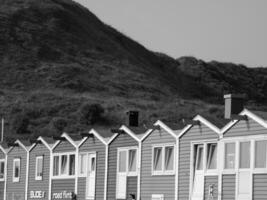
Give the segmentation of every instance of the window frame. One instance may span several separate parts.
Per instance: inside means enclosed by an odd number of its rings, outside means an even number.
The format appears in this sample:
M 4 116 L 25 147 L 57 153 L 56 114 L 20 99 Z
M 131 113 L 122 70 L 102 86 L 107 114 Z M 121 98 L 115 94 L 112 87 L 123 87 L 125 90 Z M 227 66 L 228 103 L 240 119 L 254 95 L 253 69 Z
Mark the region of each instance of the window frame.
M 21 169 L 21 158 L 14 158 L 13 161 L 13 172 L 12 181 L 15 182 L 19 182 L 20 181 Z M 15 163 L 18 162 L 19 164 L 19 168 L 17 169 L 19 169 L 18 173 L 18 177 L 15 177 Z
M 53 168 L 52 173 L 52 179 L 60 179 L 75 178 L 77 172 L 76 165 L 76 152 L 65 152 L 61 153 L 53 153 L 52 156 L 52 170 Z M 74 166 L 75 168 L 74 173 L 73 175 L 69 175 L 70 169 L 69 171 L 70 163 L 70 155 L 74 155 L 75 157 L 75 162 Z M 67 169 L 66 167 L 67 174 L 63 174 L 61 173 L 62 167 L 61 169 L 62 156 L 67 156 L 67 164 L 66 162 Z M 57 157 L 55 156 L 59 156 L 58 174 L 59 175 L 54 175 L 54 157 Z
M 126 176 L 136 176 L 138 175 L 138 171 L 139 155 L 139 151 L 138 147 L 134 146 L 130 147 L 121 147 L 117 149 L 117 174 L 122 172 L 119 172 L 119 155 L 121 151 L 125 151 L 127 152 L 126 155 Z M 136 150 L 136 170 L 134 171 L 129 171 L 129 154 L 130 150 Z
M 266 149 L 265 162 L 265 166 L 264 168 L 260 167 L 256 167 L 256 143 L 258 142 L 265 141 L 266 143 L 266 148 L 267 146 L 267 139 L 256 139 L 258 140 L 254 140 L 254 148 L 253 152 L 254 151 L 253 155 L 254 157 L 253 162 L 254 160 L 253 165 L 253 169 L 256 171 L 262 171 L 266 173 L 267 171 L 267 147 Z
M 79 152 L 78 157 L 79 161 L 78 159 L 78 176 L 81 177 L 86 177 L 87 175 L 86 171 L 87 173 L 88 157 L 89 153 L 87 152 Z M 80 166 L 81 168 L 81 157 L 82 155 L 85 156 L 85 166 L 84 173 L 81 173 Z
M 158 176 L 171 175 L 175 175 L 176 157 L 175 152 L 176 154 L 176 147 L 175 143 L 167 143 L 163 144 L 156 144 L 152 145 L 151 151 L 152 151 L 151 168 L 151 172 L 152 176 Z M 162 169 L 160 170 L 154 170 L 154 149 L 157 148 L 162 148 L 162 161 L 161 159 L 162 165 Z M 167 147 L 173 147 L 173 169 L 171 170 L 166 170 L 166 165 L 165 167 L 166 162 L 165 158 L 166 152 L 165 152 Z
M 6 160 L 4 159 L 0 159 L 0 173 L 1 171 L 1 163 L 4 163 L 4 169 L 3 178 L 0 178 L 0 181 L 5 181 L 6 165 Z
M 43 180 L 44 165 L 44 156 L 36 156 L 35 172 L 35 180 L 41 180 L 39 181 Z M 41 170 L 42 175 L 38 175 L 38 160 L 42 160 L 42 172 Z

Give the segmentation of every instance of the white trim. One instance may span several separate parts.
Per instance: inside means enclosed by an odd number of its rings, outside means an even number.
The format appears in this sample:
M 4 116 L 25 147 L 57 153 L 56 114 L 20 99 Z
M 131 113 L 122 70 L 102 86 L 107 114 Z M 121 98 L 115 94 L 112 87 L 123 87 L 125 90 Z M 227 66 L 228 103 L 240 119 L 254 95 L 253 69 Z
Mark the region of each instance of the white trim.
M 94 198 L 88 198 L 88 177 L 89 179 L 88 174 L 88 168 L 87 169 L 86 172 L 86 188 L 85 199 L 92 200 L 94 200 L 96 195 L 95 192 L 96 194 L 96 185 L 97 171 L 96 173 L 97 169 L 97 153 L 95 152 L 88 152 L 87 155 L 87 167 L 90 167 L 89 166 L 89 163 L 91 164 L 91 160 L 90 163 L 89 160 L 89 155 L 95 158 L 95 178 L 94 182 L 95 180 L 95 185 Z
M 39 136 L 37 139 L 37 141 L 41 141 L 47 148 L 47 149 L 51 150 L 49 149 L 52 149 L 48 143 L 46 142 L 42 136 Z M 38 143 L 34 142 L 36 143 L 33 143 L 33 144 L 29 149 L 28 151 L 30 152 L 36 147 Z
M 138 176 L 137 177 L 138 181 L 137 179 L 137 200 L 141 199 L 140 198 L 141 184 L 141 160 L 142 156 L 141 158 L 142 154 L 141 156 L 142 152 L 142 144 L 143 143 L 139 142 L 138 147 L 138 159 L 135 160 L 138 162 L 137 167 Z
M 177 137 L 176 133 L 164 123 L 160 120 L 157 120 L 154 124 L 154 126 L 159 126 L 172 136 L 175 138 Z M 141 141 L 144 141 L 151 133 L 155 131 L 155 129 L 148 129 L 150 130 L 146 131 L 145 135 L 141 138 Z
M 79 146 L 71 139 L 71 137 L 66 133 L 64 133 L 60 136 L 64 138 L 76 148 Z M 51 149 L 53 150 L 63 141 L 59 140 L 55 142 L 55 143 Z
M 29 151 L 26 151 L 27 156 L 26 160 L 27 158 L 26 163 L 26 173 L 25 188 L 25 200 L 28 198 L 28 191 L 29 177 Z M 20 172 L 21 174 L 21 171 Z
M 0 182 L 7 180 L 5 178 L 6 169 L 5 168 L 5 161 L 6 163 L 5 158 L 4 159 L 0 159 L 0 170 L 1 168 L 1 163 L 4 163 L 4 171 L 3 178 L 0 178 Z
M 108 161 L 109 147 L 107 143 L 105 146 L 105 174 L 104 178 L 105 176 L 104 181 L 104 200 L 108 199 L 107 198 L 107 189 L 108 173 Z
M 151 168 L 151 175 L 154 176 L 162 176 L 171 175 L 175 175 L 176 171 L 175 168 L 177 167 L 175 166 L 176 162 L 175 160 L 177 159 L 175 154 L 176 150 L 176 144 L 174 143 L 164 143 L 162 144 L 153 144 L 152 147 L 152 151 Z M 166 170 L 165 167 L 165 155 L 166 147 L 173 147 L 173 170 Z M 157 171 L 154 170 L 154 149 L 156 148 L 162 148 L 162 169 Z
M 74 156 L 75 154 L 75 159 L 74 157 L 75 161 L 74 165 L 75 167 L 74 171 L 75 183 L 75 187 L 74 191 L 77 196 L 78 192 L 78 168 L 79 164 L 78 161 L 79 157 L 78 156 L 79 152 L 79 148 L 77 146 L 76 149 Z M 69 159 L 70 161 L 70 157 L 69 155 Z M 68 175 L 71 176 L 73 175 Z
M 20 181 L 21 169 L 21 158 L 14 158 L 13 161 L 13 168 L 12 172 L 13 170 L 12 175 L 12 182 L 19 182 Z M 18 177 L 15 177 L 15 162 L 18 162 L 19 164 L 19 170 Z
M 79 152 L 78 155 L 78 176 L 81 177 L 86 177 L 87 167 L 87 160 L 88 152 Z M 82 158 L 81 160 L 82 156 L 85 156 L 85 160 L 82 162 L 85 162 L 85 165 L 83 165 L 81 164 Z M 81 171 L 81 167 L 84 167 L 85 166 L 84 172 L 82 174 Z
M 96 130 L 92 129 L 89 131 L 89 134 L 92 134 L 99 140 L 104 144 L 106 145 L 107 143 L 104 139 Z M 88 136 L 85 136 L 78 145 L 77 147 L 81 147 L 88 138 Z
M 52 192 L 52 183 L 53 169 L 53 159 L 52 152 L 52 148 L 49 149 L 50 154 L 49 152 L 50 159 L 49 172 L 49 185 L 48 196 L 49 194 L 48 200 L 51 200 L 52 196 L 51 198 Z
M 5 181 L 6 179 L 4 186 L 4 200 L 6 200 L 6 196 L 7 184 L 7 154 L 5 154 Z
M 123 125 L 119 128 L 122 130 L 123 130 L 134 139 L 138 142 L 141 140 L 135 135 L 135 133 L 130 130 L 127 126 Z
M 175 156 L 176 154 L 175 159 L 176 157 L 175 162 L 175 188 L 174 186 L 175 192 L 175 200 L 179 199 L 178 198 L 179 182 L 178 183 L 179 179 L 179 173 L 178 175 L 179 171 L 179 140 L 180 139 L 176 138 L 176 149 Z
M 36 156 L 35 161 L 35 180 L 40 180 L 38 181 L 43 180 L 43 176 L 44 166 L 44 156 Z M 42 175 L 38 175 L 38 166 L 39 160 L 42 160 L 42 173 L 41 171 Z

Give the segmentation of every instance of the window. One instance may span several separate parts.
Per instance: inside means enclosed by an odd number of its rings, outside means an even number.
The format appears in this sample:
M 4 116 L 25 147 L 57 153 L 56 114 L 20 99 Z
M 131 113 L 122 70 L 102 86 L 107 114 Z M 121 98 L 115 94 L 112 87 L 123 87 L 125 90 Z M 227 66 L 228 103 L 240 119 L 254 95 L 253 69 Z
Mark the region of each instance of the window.
M 168 147 L 166 147 L 165 150 L 165 169 L 166 171 L 170 171 L 174 169 L 174 147 L 172 146 Z
M 159 146 L 153 147 L 153 151 L 152 168 L 152 174 L 155 175 L 173 174 L 174 172 L 174 146 L 168 145 L 164 146 Z
M 53 175 L 55 176 L 62 177 L 66 177 L 75 175 L 75 154 L 61 154 L 59 155 L 54 155 L 53 164 Z
M 224 164 L 225 162 L 224 167 L 226 169 L 234 169 L 235 167 L 235 143 L 226 143 L 225 146 L 225 159 Z
M 35 180 L 42 180 L 43 174 L 43 156 L 37 156 L 36 159 L 36 171 Z
M 137 149 L 135 148 L 128 148 L 130 149 L 120 148 L 122 149 L 118 149 L 118 172 L 121 173 L 125 173 L 129 176 L 136 176 L 137 170 Z
M 153 166 L 154 171 L 161 171 L 162 169 L 162 147 L 157 147 L 155 148 L 154 149 L 154 159 L 153 157 L 154 161 L 154 168 Z
M 129 164 L 128 163 L 129 167 L 129 171 L 131 172 L 135 172 L 136 170 L 136 165 L 137 163 L 136 158 L 137 150 L 135 149 L 131 149 L 133 150 L 129 150 L 129 162 L 128 160 Z
M 75 173 L 75 155 L 70 155 L 69 158 L 69 175 L 74 175 Z
M 14 159 L 13 162 L 13 182 L 19 182 L 20 178 L 20 159 L 18 158 L 16 159 Z
M 0 160 L 0 180 L 4 180 L 5 176 L 5 160 Z
M 79 156 L 79 175 L 82 176 L 86 175 L 86 168 L 87 158 L 87 154 L 85 153 L 81 154 Z
M 266 159 L 267 145 L 267 141 L 265 140 L 261 141 L 256 141 L 255 144 L 255 168 L 266 168 Z
M 58 176 L 59 174 L 59 156 L 54 156 L 53 164 L 54 162 L 53 169 L 53 174 L 54 176 Z
M 210 169 L 216 169 L 217 167 L 217 144 L 208 144 L 207 147 L 207 167 L 208 171 Z
M 196 167 L 195 165 L 196 169 L 197 170 L 203 170 L 203 146 L 202 144 L 200 145 L 196 145 Z
M 240 142 L 240 153 L 239 164 L 239 168 L 250 168 L 250 142 Z

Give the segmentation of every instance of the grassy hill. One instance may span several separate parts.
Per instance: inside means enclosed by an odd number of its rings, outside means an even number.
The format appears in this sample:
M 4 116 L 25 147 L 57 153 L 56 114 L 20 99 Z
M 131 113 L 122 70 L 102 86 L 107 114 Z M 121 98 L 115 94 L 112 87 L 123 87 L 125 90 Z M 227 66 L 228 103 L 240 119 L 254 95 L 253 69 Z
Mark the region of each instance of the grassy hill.
M 42 135 L 56 135 L 64 131 L 76 133 L 95 127 L 101 129 L 120 125 L 125 122 L 125 112 L 130 109 L 136 109 L 141 111 L 141 124 L 149 124 L 159 118 L 171 122 L 177 122 L 183 118 L 191 117 L 198 113 L 203 113 L 217 118 L 222 116 L 222 94 L 229 92 L 246 93 L 250 99 L 249 106 L 266 110 L 267 90 L 267 68 L 254 69 L 229 63 L 207 62 L 190 57 L 182 57 L 178 59 L 174 59 L 164 54 L 152 52 L 128 37 L 102 22 L 90 11 L 78 4 L 70 0 L 0 0 L 1 5 L 0 10 L 0 108 L 1 114 L 7 121 L 6 136 L 9 140 L 18 137 L 24 138 Z M 100 114 L 95 116 L 94 112 Z

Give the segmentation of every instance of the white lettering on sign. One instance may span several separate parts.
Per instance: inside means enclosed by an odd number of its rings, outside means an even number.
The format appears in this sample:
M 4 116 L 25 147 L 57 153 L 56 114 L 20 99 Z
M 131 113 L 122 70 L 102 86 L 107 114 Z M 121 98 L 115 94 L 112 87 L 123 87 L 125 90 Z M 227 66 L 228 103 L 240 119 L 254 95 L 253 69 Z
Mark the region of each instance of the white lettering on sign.
M 63 192 L 53 193 L 52 195 L 52 199 L 71 199 L 72 197 L 72 192 L 62 191 Z
M 45 192 L 43 191 L 30 191 L 30 198 L 35 199 L 40 199 L 45 197 Z

